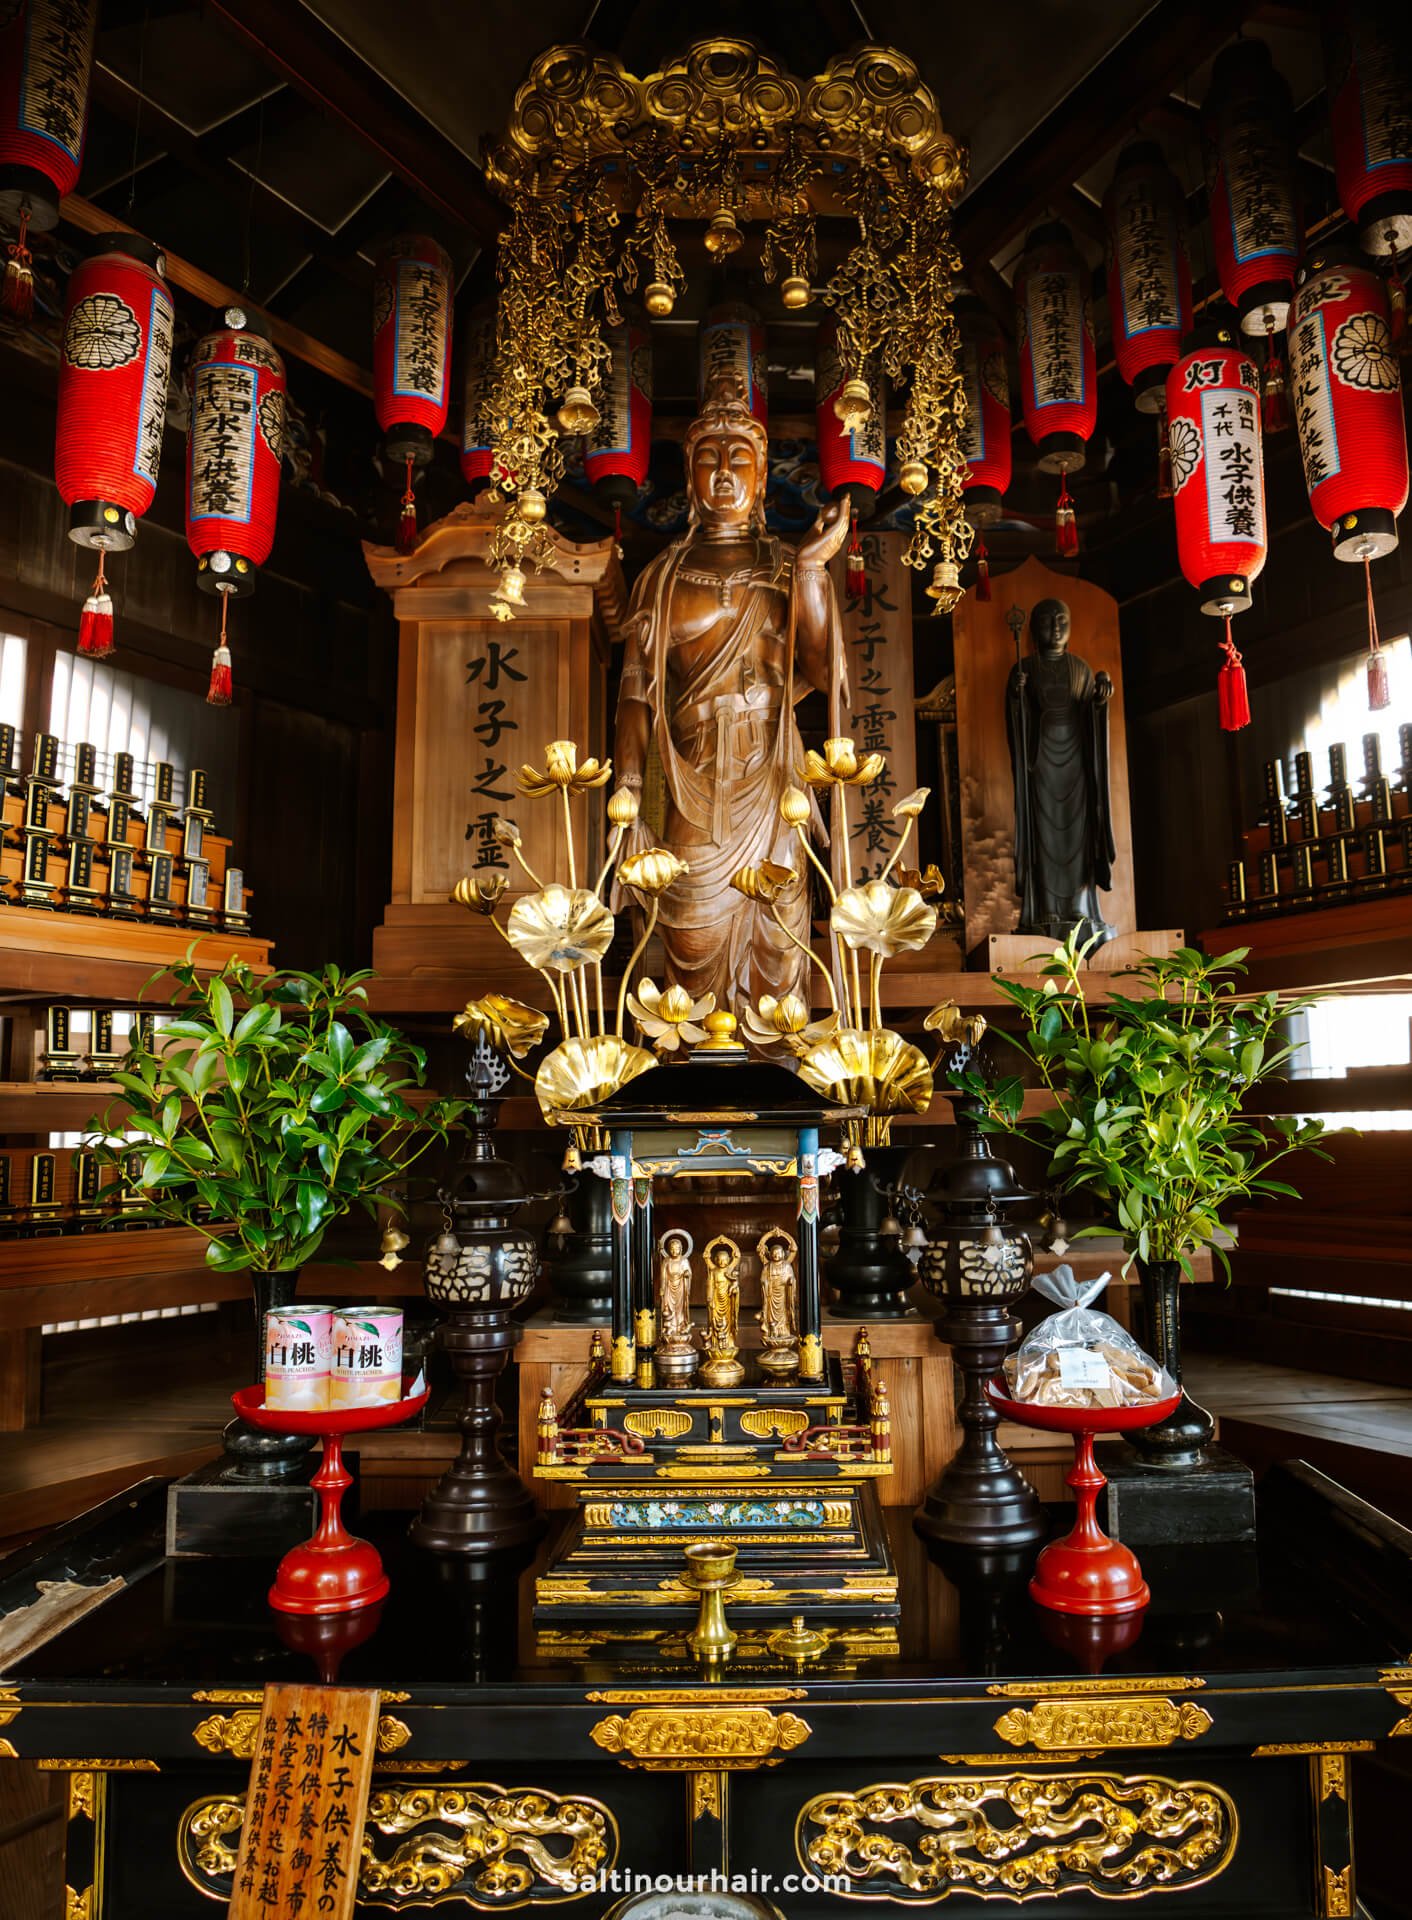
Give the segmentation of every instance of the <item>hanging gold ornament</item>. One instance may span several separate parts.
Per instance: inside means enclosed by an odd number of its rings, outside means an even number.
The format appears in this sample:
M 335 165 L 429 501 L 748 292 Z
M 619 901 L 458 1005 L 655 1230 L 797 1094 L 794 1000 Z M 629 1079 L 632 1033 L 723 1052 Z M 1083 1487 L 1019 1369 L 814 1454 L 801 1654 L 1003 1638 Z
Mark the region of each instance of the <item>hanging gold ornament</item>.
M 664 318 L 672 313 L 675 303 L 675 291 L 667 282 L 654 281 L 646 287 L 643 295 L 644 305 L 648 314 L 655 318 Z
M 505 569 L 500 578 L 498 597 L 512 608 L 525 605 L 525 573 L 517 566 L 512 566 Z
M 872 399 L 868 380 L 850 376 L 833 401 L 833 410 L 846 432 L 855 433 L 868 419 L 872 410 Z
M 743 243 L 743 236 L 730 208 L 722 206 L 712 217 L 708 224 L 705 236 L 705 247 L 715 260 L 721 261 L 738 251 Z
M 518 495 L 518 511 L 521 518 L 531 525 L 537 525 L 545 520 L 547 509 L 547 503 L 544 494 L 536 487 L 528 487 Z
M 914 497 L 923 493 L 927 486 L 928 474 L 925 463 L 919 460 L 912 459 L 903 461 L 899 469 L 898 482 L 904 492 Z
M 801 275 L 789 275 L 781 283 L 781 300 L 785 308 L 792 311 L 800 310 L 808 305 L 812 296 L 809 281 Z
M 581 385 L 573 385 L 567 391 L 557 414 L 558 423 L 564 432 L 571 435 L 585 435 L 591 432 L 599 423 L 600 413 L 587 388 Z
M 925 590 L 928 597 L 936 601 L 935 613 L 940 614 L 951 612 L 959 602 L 962 593 L 958 566 L 953 560 L 940 560 L 934 566 L 932 579 Z

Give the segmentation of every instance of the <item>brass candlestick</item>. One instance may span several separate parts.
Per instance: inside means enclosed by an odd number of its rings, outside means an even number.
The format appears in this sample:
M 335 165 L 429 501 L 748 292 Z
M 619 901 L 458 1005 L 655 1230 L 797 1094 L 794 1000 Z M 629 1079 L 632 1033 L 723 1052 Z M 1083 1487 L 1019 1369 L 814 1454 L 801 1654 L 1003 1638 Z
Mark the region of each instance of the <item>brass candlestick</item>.
M 737 1647 L 737 1637 L 728 1625 L 724 1605 L 724 1593 L 737 1582 L 735 1547 L 719 1540 L 692 1541 L 685 1549 L 686 1568 L 683 1584 L 700 1594 L 699 1612 L 694 1630 L 688 1637 L 688 1644 L 695 1658 L 708 1665 L 722 1664 L 730 1659 Z

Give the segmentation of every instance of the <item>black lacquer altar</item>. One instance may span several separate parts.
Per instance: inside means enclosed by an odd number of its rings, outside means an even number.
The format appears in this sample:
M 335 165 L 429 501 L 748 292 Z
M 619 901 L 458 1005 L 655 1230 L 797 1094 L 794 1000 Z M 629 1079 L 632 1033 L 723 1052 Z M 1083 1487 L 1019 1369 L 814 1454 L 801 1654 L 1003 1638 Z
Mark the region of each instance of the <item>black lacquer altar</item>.
M 902 1587 L 902 1627 L 838 1625 L 813 1661 L 791 1655 L 787 1637 L 734 1609 L 738 1652 L 724 1672 L 706 1678 L 687 1653 L 686 1628 L 603 1625 L 536 1633 L 528 1619 L 535 1569 L 523 1559 L 468 1565 L 407 1546 L 404 1515 L 369 1518 L 393 1581 L 379 1618 L 281 1623 L 264 1604 L 269 1570 L 255 1562 L 163 1561 L 161 1488 L 108 1510 L 107 1521 L 16 1567 L 0 1582 L 0 1609 L 24 1604 L 41 1578 L 126 1573 L 128 1588 L 11 1670 L 0 1703 L 10 1747 L 70 1773 L 69 1884 L 95 1914 L 196 1920 L 227 1896 L 263 1685 L 320 1677 L 381 1690 L 378 1750 L 358 1914 L 419 1911 L 434 1898 L 497 1910 L 548 1901 L 597 1920 L 624 1886 L 579 1887 L 594 1874 L 768 1873 L 789 1920 L 847 1912 L 844 1893 L 807 1887 L 804 1875 L 847 1874 L 849 1897 L 925 1906 L 943 1897 L 1064 1898 L 1064 1912 L 1089 1920 L 1112 1899 L 1148 1895 L 1197 1916 L 1338 1917 L 1356 1912 L 1350 1846 L 1351 1756 L 1412 1732 L 1412 1537 L 1305 1469 L 1281 1469 L 1262 1488 L 1261 1543 L 1146 1553 L 1154 1600 L 1145 1615 L 1116 1622 L 1056 1622 L 1028 1603 L 1021 1565 L 963 1555 L 943 1571 L 901 1524 L 893 1541 Z

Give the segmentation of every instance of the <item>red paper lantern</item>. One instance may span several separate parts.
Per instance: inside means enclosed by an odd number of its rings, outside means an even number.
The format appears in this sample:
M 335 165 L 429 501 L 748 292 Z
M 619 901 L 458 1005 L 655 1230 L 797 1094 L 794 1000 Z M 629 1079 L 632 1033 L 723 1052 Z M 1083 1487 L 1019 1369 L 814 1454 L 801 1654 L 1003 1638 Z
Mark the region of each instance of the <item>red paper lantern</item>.
M 1169 373 L 1166 395 L 1178 553 L 1184 576 L 1200 595 L 1202 613 L 1225 619 L 1224 661 L 1218 684 L 1221 726 L 1230 731 L 1248 724 L 1250 715 L 1243 668 L 1231 637 L 1230 617 L 1249 608 L 1251 583 L 1263 567 L 1267 553 L 1259 374 L 1230 327 L 1210 324 L 1189 335 L 1183 356 Z
M 1192 314 L 1190 269 L 1186 249 L 1180 189 L 1155 142 L 1137 142 L 1123 150 L 1103 205 L 1109 237 L 1107 282 L 1115 356 L 1122 377 L 1133 390 L 1135 407 L 1148 414 L 1163 411 L 1167 372 L 1180 356 L 1183 336 L 1190 330 Z
M 0 10 L 0 217 L 19 231 L 7 250 L 2 301 L 8 311 L 27 319 L 33 302 L 32 262 L 27 245 L 28 231 L 48 231 L 58 223 L 60 199 L 75 188 L 81 167 L 99 0 L 13 0 Z
M 743 303 L 720 304 L 708 313 L 700 330 L 698 399 L 703 403 L 715 379 L 723 372 L 734 372 L 749 409 L 763 427 L 768 425 L 768 405 L 765 328 L 756 311 Z
M 1000 518 L 1002 497 L 1009 488 L 1012 471 L 1012 421 L 1009 382 L 1004 339 L 996 322 L 975 295 L 963 294 L 954 305 L 961 345 L 960 370 L 967 408 L 960 439 L 968 470 L 963 485 L 967 518 L 977 530 L 992 525 Z
M 1076 518 L 1066 476 L 1084 465 L 1086 444 L 1096 425 L 1097 391 L 1095 347 L 1085 288 L 1085 267 L 1066 227 L 1054 221 L 1032 230 L 1014 277 L 1018 316 L 1021 399 L 1026 429 L 1039 454 L 1038 468 L 1062 476 L 1056 515 L 1056 552 L 1070 556 L 1079 550 Z
M 161 453 L 173 346 L 174 307 L 161 275 L 166 265 L 160 249 L 138 236 L 124 233 L 99 236 L 71 275 L 60 361 L 56 429 L 55 478 L 61 496 L 70 509 L 69 538 L 100 553 L 98 576 L 80 619 L 79 651 L 103 655 L 113 650 L 112 603 L 106 591 L 104 556 L 133 545 L 137 521 L 154 496 Z
M 379 261 L 373 287 L 373 369 L 375 410 L 388 458 L 404 465 L 404 486 L 396 545 L 400 552 L 410 552 L 417 543 L 414 473 L 430 464 L 435 440 L 445 430 L 448 414 L 448 380 L 452 318 L 451 262 L 442 248 L 427 235 L 410 235 L 394 240 Z
M 221 326 L 198 342 L 191 368 L 191 422 L 188 440 L 186 526 L 187 541 L 198 562 L 197 585 L 222 597 L 222 631 L 213 664 L 209 703 L 228 704 L 231 696 L 230 659 L 225 637 L 229 598 L 250 592 L 274 541 L 285 425 L 285 369 L 263 318 L 238 307 L 226 308 Z
M 1350 252 L 1320 251 L 1301 273 L 1290 325 L 1291 384 L 1306 482 L 1315 519 L 1330 533 L 1336 559 L 1364 565 L 1369 619 L 1369 704 L 1377 709 L 1390 703 L 1385 663 L 1380 656 L 1369 563 L 1398 546 L 1397 518 L 1408 498 L 1409 472 L 1399 362 L 1393 346 L 1387 300 L 1380 276 Z
M 1217 57 L 1203 114 L 1209 214 L 1217 269 L 1224 296 L 1238 311 L 1243 332 L 1263 335 L 1284 329 L 1292 299 L 1300 239 L 1295 190 L 1295 150 L 1289 89 L 1273 65 L 1268 47 L 1258 39 L 1237 40 Z
M 585 454 L 585 471 L 597 494 L 618 512 L 635 503 L 641 486 L 647 477 L 650 462 L 652 415 L 652 353 L 649 333 L 643 322 L 632 319 L 606 333 L 611 359 L 605 370 L 599 398 L 599 420 Z
M 864 420 L 849 431 L 834 406 L 851 373 L 839 349 L 837 320 L 831 313 L 821 323 L 816 337 L 815 368 L 816 437 L 821 486 L 834 499 L 847 498 L 860 517 L 871 515 L 886 475 L 886 388 L 879 356 L 872 356 L 864 365 L 862 376 L 869 389 L 870 410 Z
M 1374 255 L 1395 254 L 1412 247 L 1412 40 L 1404 6 L 1384 0 L 1343 0 L 1325 15 L 1325 58 L 1337 188 L 1346 215 L 1359 230 L 1362 248 Z
M 465 332 L 462 437 L 460 461 L 463 478 L 474 487 L 491 476 L 493 464 L 493 448 L 489 441 L 490 428 L 485 406 L 494 360 L 496 318 L 494 304 L 488 302 L 476 309 Z

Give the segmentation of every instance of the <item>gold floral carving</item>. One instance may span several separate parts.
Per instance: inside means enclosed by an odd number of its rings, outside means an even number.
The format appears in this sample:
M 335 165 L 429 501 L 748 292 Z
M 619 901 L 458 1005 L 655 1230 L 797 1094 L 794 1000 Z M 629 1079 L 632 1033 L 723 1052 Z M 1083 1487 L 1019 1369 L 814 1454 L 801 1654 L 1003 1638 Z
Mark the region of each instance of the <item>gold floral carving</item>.
M 589 1735 L 596 1745 L 618 1756 L 624 1765 L 662 1771 L 694 1770 L 704 1765 L 740 1771 L 775 1764 L 810 1737 L 811 1727 L 794 1713 L 774 1714 L 761 1707 L 714 1708 L 695 1711 L 673 1707 L 639 1709 L 625 1716 L 614 1714 L 593 1726 Z
M 152 1758 L 66 1757 L 38 1759 L 35 1764 L 39 1770 L 69 1772 L 81 1771 L 98 1772 L 159 1772 L 159 1763 Z
M 1340 1754 L 1375 1751 L 1376 1742 L 1372 1740 L 1344 1741 L 1269 1743 L 1258 1746 L 1252 1750 L 1252 1757 L 1293 1756 L 1307 1756 L 1332 1753 Z
M 65 1899 L 64 1920 L 93 1920 L 93 1889 L 92 1885 L 80 1891 L 76 1891 L 66 1884 L 64 1891 Z
M 1107 1898 L 1186 1890 L 1220 1875 L 1234 1855 L 1238 1833 L 1237 1807 L 1224 1791 L 1205 1782 L 1091 1772 L 1060 1776 L 1017 1774 L 972 1778 L 953 1776 L 874 1785 L 856 1793 L 817 1794 L 802 1806 L 796 1826 L 796 1854 L 807 1872 L 845 1876 L 858 1890 L 852 1898 L 945 1897 L 953 1891 L 989 1891 L 1020 1900 L 1076 1890 Z
M 359 1869 L 360 1896 L 372 1905 L 397 1905 L 459 1897 L 469 1905 L 506 1908 L 579 1897 L 584 1879 L 612 1869 L 618 1857 L 619 1831 L 612 1812 L 599 1801 L 478 1783 L 452 1787 L 379 1788 L 370 1797 Z M 235 1869 L 244 1808 L 242 1799 L 197 1800 L 182 1813 L 178 1828 L 178 1859 L 189 1882 L 208 1897 L 226 1898 Z M 375 1834 L 398 1843 L 381 1848 Z
M 212 1715 L 201 1721 L 192 1732 L 197 1744 L 214 1754 L 228 1754 L 239 1759 L 253 1759 L 260 1720 L 259 1711 L 249 1710 L 227 1715 Z M 407 1744 L 411 1737 L 410 1730 L 404 1722 L 390 1715 L 381 1715 L 378 1721 L 376 1747 L 380 1755 L 392 1754 Z
M 1394 1702 L 1405 1709 L 1412 1709 L 1412 1668 L 1403 1667 L 1381 1670 L 1380 1683 L 1389 1693 Z M 1412 1736 L 1412 1711 L 1408 1711 L 1389 1729 L 1386 1737 L 1403 1737 Z
M 14 1689 L 0 1689 L 0 1730 L 10 1724 L 18 1717 L 20 1710 L 18 1691 Z M 8 1739 L 0 1737 L 0 1757 L 13 1758 L 19 1757 L 16 1749 Z
M 1315 1763 L 1318 1801 L 1322 1802 L 1335 1795 L 1347 1801 L 1347 1759 L 1342 1753 L 1319 1756 Z
M 91 1771 L 84 1770 L 71 1773 L 68 1792 L 68 1819 L 71 1821 L 79 1817 L 87 1817 L 91 1822 L 94 1818 L 94 1777 Z
M 1012 1746 L 1032 1745 L 1041 1749 L 1089 1749 L 1104 1750 L 1168 1746 L 1179 1740 L 1194 1740 L 1210 1729 L 1212 1717 L 1196 1703 L 1142 1698 L 1097 1700 L 1057 1699 L 1040 1702 L 1030 1709 L 1013 1708 L 994 1723 L 997 1735 Z
M 626 1430 L 646 1439 L 660 1435 L 667 1438 L 676 1438 L 690 1430 L 693 1416 L 682 1410 L 659 1408 L 627 1413 L 624 1417 L 623 1424 Z
M 1323 1895 L 1321 1912 L 1329 1920 L 1344 1920 L 1353 1913 L 1352 1878 L 1353 1869 L 1351 1864 L 1338 1872 L 1326 1865 L 1323 1869 Z
M 986 1687 L 987 1694 L 996 1697 L 1043 1698 L 1058 1695 L 1065 1696 L 1116 1693 L 1122 1694 L 1187 1692 L 1205 1687 L 1205 1679 L 1197 1676 L 1132 1679 L 1115 1677 L 1077 1678 L 1061 1681 L 1037 1681 L 992 1683 Z
M 191 1697 L 194 1702 L 216 1704 L 259 1705 L 263 1697 L 262 1690 L 258 1688 L 247 1688 L 243 1689 L 214 1689 L 194 1691 Z
M 654 1705 L 689 1704 L 700 1699 L 699 1689 L 660 1689 L 612 1689 L 587 1691 L 584 1697 L 587 1704 L 634 1705 Z M 755 1706 L 807 1699 L 807 1689 L 795 1687 L 729 1688 L 712 1686 L 711 1701 L 716 1705 L 746 1704 Z
M 692 1808 L 691 1817 L 693 1821 L 709 1817 L 717 1821 L 721 1820 L 720 1787 L 719 1774 L 715 1771 L 703 1770 L 692 1773 Z
M 742 1413 L 740 1417 L 741 1430 L 763 1441 L 774 1435 L 782 1440 L 805 1430 L 809 1423 L 809 1415 L 800 1409 L 761 1408 Z

